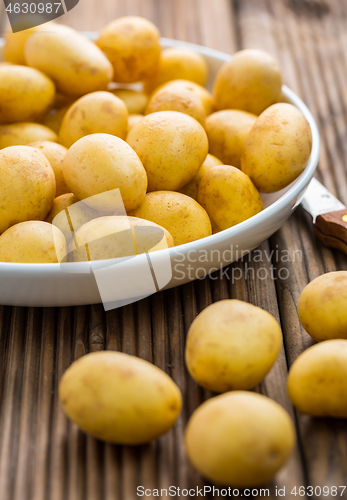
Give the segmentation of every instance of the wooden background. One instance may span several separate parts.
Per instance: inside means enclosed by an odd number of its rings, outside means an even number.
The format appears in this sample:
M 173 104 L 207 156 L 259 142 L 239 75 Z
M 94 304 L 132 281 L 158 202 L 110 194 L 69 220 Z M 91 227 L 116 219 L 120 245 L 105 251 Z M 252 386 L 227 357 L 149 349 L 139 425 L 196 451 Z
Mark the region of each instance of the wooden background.
M 256 271 L 260 268 L 288 269 L 289 279 L 244 279 L 232 281 L 218 275 L 153 296 L 136 304 L 106 313 L 101 306 L 54 309 L 33 309 L 0 307 L 0 500 L 132 500 L 136 498 L 136 485 L 143 485 L 149 488 L 163 488 L 173 485 L 183 488 L 203 485 L 204 481 L 190 466 L 184 454 L 183 439 L 185 425 L 192 411 L 205 399 L 211 396 L 196 385 L 188 375 L 184 365 L 184 341 L 188 328 L 197 313 L 212 302 L 227 298 L 238 298 L 266 308 L 282 323 L 285 347 L 275 366 L 259 389 L 285 407 L 294 419 L 299 442 L 293 457 L 277 476 L 271 487 L 271 498 L 275 498 L 275 485 L 287 488 L 286 498 L 296 498 L 289 494 L 295 485 L 347 485 L 347 425 L 344 421 L 303 417 L 294 412 L 286 393 L 287 370 L 299 354 L 312 343 L 301 327 L 297 315 L 297 303 L 301 291 L 308 282 L 322 273 L 347 268 L 347 257 L 325 248 L 314 237 L 310 219 L 300 207 L 283 228 L 261 247 L 263 253 L 274 251 L 271 262 L 247 262 Z M 347 1 L 342 0 L 81 0 L 78 6 L 60 20 L 79 30 L 97 30 L 115 17 L 130 14 L 145 16 L 158 25 L 163 36 L 198 43 L 230 53 L 245 47 L 261 48 L 274 55 L 282 67 L 285 83 L 302 97 L 316 118 L 321 132 L 322 148 L 317 177 L 347 205 L 347 60 Z M 88 352 L 105 348 L 121 350 L 147 359 L 168 372 L 182 389 L 184 408 L 175 428 L 157 442 L 138 448 L 111 446 L 88 437 L 67 421 L 58 402 L 57 387 L 60 377 L 72 361 Z M 282 262 L 285 249 L 291 254 L 290 262 Z M 5 26 L 6 16 L 2 5 L 1 28 Z M 230 267 L 244 269 L 245 263 L 237 263 Z

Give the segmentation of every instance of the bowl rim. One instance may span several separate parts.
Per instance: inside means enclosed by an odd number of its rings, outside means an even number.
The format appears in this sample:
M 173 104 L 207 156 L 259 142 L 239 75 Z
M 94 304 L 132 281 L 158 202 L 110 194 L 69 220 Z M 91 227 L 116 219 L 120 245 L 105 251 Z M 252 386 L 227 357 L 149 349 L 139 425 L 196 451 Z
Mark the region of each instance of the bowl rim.
M 317 167 L 320 149 L 320 137 L 317 125 L 313 116 L 302 100 L 286 85 L 282 85 L 282 92 L 304 115 L 310 126 L 312 134 L 312 148 L 309 160 L 304 170 L 289 189 L 279 198 L 259 213 L 236 225 L 220 232 L 198 240 L 167 249 L 155 251 L 151 256 L 151 260 L 158 260 L 168 252 L 171 260 L 176 256 L 188 253 L 190 251 L 200 251 L 213 242 L 218 245 L 227 239 L 234 238 L 252 228 L 252 226 L 265 224 L 270 219 L 279 211 L 286 207 L 294 199 L 300 197 L 296 202 L 295 207 L 299 205 L 306 189 Z M 205 56 L 225 62 L 229 61 L 232 55 L 210 48 L 187 42 L 166 38 L 161 38 L 162 47 L 175 47 L 188 48 L 196 51 Z M 11 271 L 27 271 L 38 273 L 57 272 L 61 271 L 61 263 L 14 263 L 0 262 L 0 270 Z M 119 259 L 111 259 L 89 262 L 90 267 L 96 263 L 100 266 L 110 266 Z M 64 263 L 64 267 L 71 264 L 76 272 L 86 268 L 86 261 L 77 263 Z M 96 39 L 97 32 L 82 32 L 90 39 Z M 3 39 L 0 39 L 0 47 L 3 43 Z

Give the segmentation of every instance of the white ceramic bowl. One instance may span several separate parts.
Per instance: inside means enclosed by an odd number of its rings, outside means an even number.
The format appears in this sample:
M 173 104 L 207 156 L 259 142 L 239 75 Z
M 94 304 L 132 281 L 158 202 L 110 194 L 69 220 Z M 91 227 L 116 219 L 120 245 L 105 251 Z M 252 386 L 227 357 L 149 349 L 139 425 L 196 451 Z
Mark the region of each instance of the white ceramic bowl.
M 309 110 L 296 94 L 283 85 L 283 91 L 288 100 L 302 112 L 310 124 L 313 140 L 312 151 L 307 167 L 297 180 L 284 190 L 268 195 L 263 195 L 264 211 L 231 228 L 206 238 L 170 249 L 150 253 L 151 267 L 157 279 L 156 290 L 174 287 L 204 276 L 240 258 L 240 256 L 254 249 L 281 227 L 300 203 L 317 166 L 320 146 L 319 133 L 315 122 Z M 152 294 L 154 290 L 144 291 L 143 283 L 136 284 L 136 277 L 140 268 L 148 265 L 148 254 L 143 254 L 124 261 L 117 259 L 93 263 L 45 264 L 22 264 L 0 263 L 0 305 L 36 306 L 67 306 L 99 303 L 103 302 L 106 309 L 135 301 L 134 296 L 140 297 Z M 204 55 L 208 63 L 210 75 L 208 85 L 209 89 L 221 64 L 230 59 L 230 55 L 204 47 L 174 40 L 162 39 L 162 47 L 179 47 L 192 49 Z M 100 294 L 95 274 L 99 271 L 109 275 L 116 263 L 121 276 L 122 284 L 118 287 L 116 278 L 113 286 L 118 290 L 116 298 L 105 301 L 105 293 Z M 155 270 L 167 269 L 167 262 L 171 262 L 172 275 L 167 273 L 162 280 Z M 89 38 L 95 38 L 95 33 L 88 33 Z M 131 283 L 130 289 L 125 282 Z M 123 276 L 130 276 L 125 281 Z M 138 294 L 133 292 L 138 288 Z

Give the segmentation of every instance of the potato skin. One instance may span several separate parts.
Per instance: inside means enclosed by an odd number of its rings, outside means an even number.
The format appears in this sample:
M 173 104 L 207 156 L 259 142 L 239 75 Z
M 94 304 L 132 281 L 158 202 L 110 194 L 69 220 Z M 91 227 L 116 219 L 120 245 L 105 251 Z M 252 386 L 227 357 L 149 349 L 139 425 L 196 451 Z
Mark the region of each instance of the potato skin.
M 205 127 L 209 142 L 209 152 L 221 160 L 223 164 L 241 168 L 241 157 L 245 150 L 245 144 L 247 136 L 258 117 L 254 114 L 239 110 L 223 110 L 212 114 L 207 118 Z
M 101 30 L 97 44 L 112 63 L 114 70 L 114 81 L 122 83 L 134 83 L 147 78 L 156 70 L 159 63 L 161 49 L 159 41 L 159 32 L 155 25 L 149 21 L 143 18 L 134 16 L 127 16 L 115 20 L 110 23 Z
M 194 82 L 202 86 L 204 86 L 207 80 L 208 73 L 208 69 L 206 61 L 203 56 L 198 53 L 188 49 L 174 48 L 167 48 L 162 51 L 158 69 L 151 77 L 144 81 L 144 91 L 148 94 L 152 93 L 156 88 L 163 84 L 172 80 L 182 79 Z
M 182 79 L 176 79 L 163 84 L 154 91 L 165 88 L 167 89 L 184 88 L 193 91 L 200 99 L 203 105 L 206 116 L 210 115 L 214 110 L 214 99 L 212 94 L 203 86 L 191 81 Z
M 111 214 L 118 210 L 118 198 L 111 193 L 107 196 L 107 191 L 119 188 L 126 211 L 135 209 L 143 201 L 147 187 L 147 177 L 146 172 L 140 160 L 136 154 L 126 142 L 119 138 L 108 134 L 93 134 L 82 138 L 72 145 L 64 158 L 63 167 L 64 178 L 70 190 L 81 200 L 94 209 L 102 210 Z M 92 200 L 88 198 L 103 193 L 102 197 Z
M 210 154 L 208 154 L 204 162 L 193 179 L 179 190 L 182 194 L 189 196 L 195 200 L 197 200 L 198 190 L 201 181 L 206 172 L 211 168 L 215 166 L 221 165 L 224 163 L 214 156 Z
M 133 126 L 128 135 L 127 142 L 134 150 L 142 161 L 148 176 L 148 191 L 171 190 L 178 190 L 193 178 L 201 166 L 208 153 L 208 142 L 206 134 L 203 128 L 198 122 L 188 115 L 174 111 L 164 111 L 156 113 L 152 113 Z
M 262 382 L 276 360 L 282 345 L 282 334 L 280 326 L 273 316 L 260 308 L 238 300 L 222 300 L 207 307 L 196 317 L 189 329 L 187 338 L 185 356 L 187 368 L 195 381 L 205 388 L 219 393 L 234 390 L 244 390 L 251 389 Z
M 148 193 L 138 208 L 130 212 L 129 215 L 154 222 L 167 230 L 172 236 L 176 246 L 182 244 L 197 240 L 212 235 L 212 230 L 210 220 L 205 210 L 193 199 L 183 194 L 169 191 L 155 191 L 157 192 Z
M 51 79 L 38 70 L 24 66 L 20 66 L 9 64 L 2 64 L 0 67 L 0 123 L 28 122 L 35 121 L 42 118 L 54 101 L 55 91 L 55 87 Z
M 232 57 L 231 60 L 223 65 L 216 77 L 214 88 L 215 104 L 217 110 L 228 109 L 239 109 L 259 115 L 269 106 L 277 102 L 281 91 L 282 80 L 279 66 L 270 54 L 256 49 L 247 49 L 236 52 Z
M 45 222 L 39 221 L 27 221 L 16 224 L 8 229 L 0 236 L 0 262 L 25 263 L 57 263 L 61 261 L 66 254 L 66 244 L 64 236 L 59 229 Z
M 0 234 L 11 226 L 20 222 L 31 220 L 44 220 L 52 205 L 54 199 L 56 188 L 55 178 L 53 170 L 46 157 L 40 152 L 31 147 L 21 146 L 17 146 L 3 149 L 0 153 L 0 198 L 2 206 L 0 221 Z
M 90 92 L 101 90 L 106 90 L 108 83 L 112 80 L 113 70 L 111 63 L 96 45 L 78 32 L 66 26 L 54 25 L 52 32 L 44 32 L 34 33 L 27 41 L 25 47 L 25 58 L 29 65 L 42 71 L 54 81 L 58 90 L 66 95 L 81 96 Z
M 42 121 L 42 124 L 52 130 L 58 135 L 59 135 L 60 130 L 63 119 L 70 106 L 70 104 L 59 109 L 55 109 L 50 112 L 46 115 Z
M 32 143 L 28 145 L 42 152 L 45 155 L 49 162 L 52 168 L 55 175 L 56 185 L 56 197 L 70 192 L 66 184 L 63 174 L 62 166 L 64 158 L 68 150 L 63 146 L 54 142 L 48 141 L 41 141 Z
M 36 123 L 23 122 L 6 125 L 0 125 L 0 150 L 11 146 L 28 145 L 34 142 L 45 141 L 57 142 L 58 138 L 54 131 L 43 125 Z
M 144 114 L 146 108 L 149 100 L 149 96 L 143 92 L 141 92 L 131 89 L 121 88 L 120 88 L 109 91 L 113 94 L 122 100 L 125 104 L 128 110 L 129 115 L 132 114 L 140 114 L 140 115 Z
M 315 279 L 308 284 L 301 293 L 298 305 L 298 310 L 300 321 L 307 332 L 312 338 L 318 342 L 336 338 L 347 339 L 347 271 L 338 271 L 324 274 Z
M 126 139 L 128 127 L 128 112 L 125 103 L 120 99 L 111 93 L 99 91 L 90 93 L 82 97 L 73 103 L 64 116 L 60 129 L 59 137 L 61 142 L 65 147 L 69 148 L 79 139 L 87 135 L 97 133 L 102 133 L 114 135 L 124 140 Z
M 143 117 L 144 119 L 144 115 L 138 114 L 130 114 L 128 118 L 128 132 L 130 131 L 132 127 L 138 123 Z
M 263 208 L 262 200 L 259 193 L 248 176 L 235 167 L 222 165 L 210 168 L 203 177 L 198 188 L 198 195 L 197 199 L 200 204 L 207 212 L 211 220 L 213 231 L 218 232 L 233 226 L 259 213 Z
M 236 391 L 215 397 L 205 402 L 194 412 L 187 425 L 185 436 L 186 452 L 194 467 L 204 476 L 211 481 L 223 485 L 241 488 L 261 485 L 268 482 L 284 464 L 292 452 L 295 442 L 295 432 L 293 424 L 287 412 L 276 402 L 262 395 L 243 391 Z
M 84 431 L 99 439 L 113 443 L 133 445 L 145 443 L 157 438 L 169 430 L 174 424 L 180 412 L 182 401 L 181 394 L 177 386 L 169 376 L 158 368 L 145 360 L 119 352 L 107 351 L 98 351 L 86 355 L 73 363 L 64 374 L 59 384 L 59 396 L 66 414 Z
M 241 168 L 251 179 L 260 192 L 270 193 L 284 188 L 297 178 L 305 168 L 310 157 L 312 145 L 312 136 L 310 127 L 307 121 L 300 111 L 293 104 L 279 103 L 268 108 L 260 115 L 250 131 L 246 139 L 246 148 L 241 160 Z
M 290 399 L 299 412 L 318 417 L 324 417 L 347 418 L 347 387 L 346 383 L 347 375 L 347 340 L 343 339 L 333 339 L 312 346 L 302 353 L 293 364 L 289 372 L 287 386 Z

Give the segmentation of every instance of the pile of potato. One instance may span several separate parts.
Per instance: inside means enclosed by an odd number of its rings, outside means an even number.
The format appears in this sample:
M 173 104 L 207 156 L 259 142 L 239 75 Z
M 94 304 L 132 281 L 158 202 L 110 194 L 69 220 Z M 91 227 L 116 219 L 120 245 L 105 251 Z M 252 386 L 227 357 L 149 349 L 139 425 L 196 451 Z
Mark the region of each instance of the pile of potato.
M 124 216 L 131 216 L 134 224 L 141 225 L 143 219 L 161 228 L 169 246 L 187 243 L 229 228 L 260 212 L 263 208 L 260 192 L 272 192 L 286 187 L 304 170 L 311 152 L 311 129 L 298 109 L 282 101 L 280 68 L 271 56 L 258 50 L 244 50 L 237 53 L 220 70 L 215 81 L 213 95 L 204 87 L 208 77 L 208 66 L 203 56 L 193 51 L 177 48 L 161 49 L 159 31 L 150 21 L 137 17 L 126 17 L 115 20 L 100 31 L 96 44 L 73 29 L 52 22 L 18 33 L 7 32 L 0 69 L 0 262 L 57 263 L 68 254 L 68 260 L 103 259 L 115 257 L 130 251 L 104 243 L 110 227 L 117 233 L 124 229 Z M 93 228 L 94 252 L 75 251 L 71 246 L 71 233 L 81 231 L 85 235 Z M 61 214 L 75 206 L 77 214 L 72 227 Z M 124 205 L 120 210 L 118 188 Z

